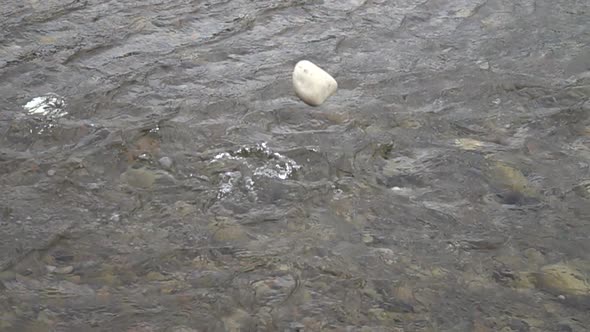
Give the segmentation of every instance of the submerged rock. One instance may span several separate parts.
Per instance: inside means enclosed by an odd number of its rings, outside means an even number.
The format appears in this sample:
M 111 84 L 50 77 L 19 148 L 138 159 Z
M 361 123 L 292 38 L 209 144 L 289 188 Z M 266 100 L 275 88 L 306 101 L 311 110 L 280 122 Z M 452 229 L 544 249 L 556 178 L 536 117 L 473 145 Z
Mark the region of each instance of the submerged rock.
M 58 274 L 68 274 L 72 273 L 74 269 L 73 266 L 64 266 L 66 267 L 62 267 L 54 269 L 54 272 Z
M 248 326 L 251 319 L 250 314 L 245 311 L 240 309 L 236 309 L 231 315 L 223 318 L 222 321 L 226 331 L 231 332 L 236 332 L 243 331 L 244 327 Z
M 198 332 L 200 331 L 184 326 L 176 326 L 171 329 L 171 332 Z
M 296 64 L 293 74 L 293 86 L 298 97 L 306 103 L 312 106 L 320 106 L 325 100 L 336 92 L 338 85 L 335 79 L 321 68 L 311 62 L 306 60 L 302 60 Z
M 577 185 L 573 188 L 573 192 L 574 192 L 581 197 L 586 198 L 590 198 L 590 180 L 588 181 L 584 181 Z
M 526 257 L 528 264 L 532 267 L 537 267 L 541 265 L 545 262 L 545 258 L 543 254 L 539 251 L 533 248 L 529 248 L 524 251 L 524 256 Z
M 229 242 L 247 240 L 248 236 L 247 233 L 242 226 L 233 222 L 226 221 L 222 222 L 218 222 L 214 223 L 209 226 L 213 234 L 212 238 L 216 241 L 223 242 Z
M 147 189 L 152 187 L 156 180 L 157 176 L 155 172 L 145 169 L 135 169 L 131 168 L 121 175 L 122 182 L 126 183 L 134 187 Z
M 485 146 L 484 142 L 469 138 L 459 138 L 454 141 L 455 145 L 465 150 L 472 151 L 480 150 Z
M 136 188 L 145 189 L 149 189 L 153 188 L 156 183 L 162 185 L 166 185 L 173 184 L 175 180 L 168 172 L 148 169 L 146 168 L 135 168 L 131 167 L 125 172 L 120 176 L 120 181 L 124 183 Z
M 533 197 L 537 196 L 537 191 L 528 180 L 527 178 L 520 170 L 502 162 L 495 162 L 491 168 L 491 176 L 493 179 L 504 187 L 515 193 L 519 193 L 528 197 Z
M 159 163 L 164 169 L 169 170 L 172 168 L 173 162 L 171 158 L 167 157 L 163 157 L 158 160 Z
M 590 283 L 588 283 L 586 274 L 575 265 L 562 263 L 557 263 L 544 266 L 534 272 L 503 270 L 499 270 L 494 273 L 494 280 L 507 284 L 511 287 L 529 289 L 536 288 L 557 295 L 560 299 L 564 299 L 570 296 L 576 296 L 586 298 L 590 295 Z
M 587 280 L 587 278 L 582 272 L 575 268 L 564 264 L 554 264 L 550 265 L 544 266 L 536 276 L 537 287 L 552 292 L 575 295 L 590 295 L 590 285 Z

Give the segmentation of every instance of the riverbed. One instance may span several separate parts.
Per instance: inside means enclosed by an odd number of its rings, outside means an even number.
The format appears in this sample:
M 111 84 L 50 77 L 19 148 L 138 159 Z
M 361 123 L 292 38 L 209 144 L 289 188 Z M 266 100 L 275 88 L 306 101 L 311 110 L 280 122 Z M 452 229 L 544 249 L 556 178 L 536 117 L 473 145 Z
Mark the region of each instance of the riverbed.
M 125 331 L 129 332 L 316 331 L 586 331 L 590 323 L 590 2 L 581 0 L 428 0 L 424 1 L 344 0 L 305 1 L 93 0 L 3 0 L 0 21 L 0 331 Z M 338 80 L 338 91 L 320 107 L 310 107 L 295 97 L 291 80 L 292 67 L 303 58 L 318 64 Z

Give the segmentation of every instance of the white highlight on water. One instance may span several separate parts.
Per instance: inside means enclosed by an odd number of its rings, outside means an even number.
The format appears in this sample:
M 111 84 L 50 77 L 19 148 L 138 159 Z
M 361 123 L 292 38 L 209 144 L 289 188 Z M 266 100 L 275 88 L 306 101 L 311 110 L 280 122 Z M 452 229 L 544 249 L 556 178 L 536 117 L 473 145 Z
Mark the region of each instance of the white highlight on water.
M 248 168 L 252 170 L 253 176 L 266 177 L 282 180 L 286 180 L 296 171 L 301 168 L 295 161 L 279 153 L 272 151 L 265 141 L 252 147 L 242 147 L 236 151 L 232 152 L 223 152 L 216 155 L 210 162 L 217 162 L 225 160 L 236 160 L 240 161 Z M 236 184 L 241 183 L 249 193 L 254 193 L 255 185 L 254 178 L 247 176 L 242 177 L 241 171 L 227 172 L 221 176 L 221 182 L 218 194 L 218 198 L 223 197 L 232 192 Z M 263 164 L 259 166 L 252 166 L 252 164 L 259 164 Z
M 33 99 L 23 106 L 29 115 L 41 116 L 47 119 L 53 119 L 63 117 L 69 113 L 65 110 L 66 103 L 64 98 L 54 93 L 51 93 L 46 95 L 33 98 Z

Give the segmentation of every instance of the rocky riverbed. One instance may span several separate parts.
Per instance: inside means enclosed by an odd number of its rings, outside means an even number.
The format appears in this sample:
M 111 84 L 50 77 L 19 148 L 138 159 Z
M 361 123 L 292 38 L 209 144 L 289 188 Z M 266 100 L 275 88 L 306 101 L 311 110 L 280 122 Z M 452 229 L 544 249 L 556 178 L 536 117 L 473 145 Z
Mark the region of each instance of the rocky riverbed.
M 0 18 L 0 331 L 202 331 L 587 331 L 590 318 L 590 2 L 569 0 L 313 1 L 226 1 L 4 0 Z M 314 62 L 336 78 L 339 91 L 319 107 L 309 107 L 294 95 L 291 78 L 294 65 L 303 58 Z

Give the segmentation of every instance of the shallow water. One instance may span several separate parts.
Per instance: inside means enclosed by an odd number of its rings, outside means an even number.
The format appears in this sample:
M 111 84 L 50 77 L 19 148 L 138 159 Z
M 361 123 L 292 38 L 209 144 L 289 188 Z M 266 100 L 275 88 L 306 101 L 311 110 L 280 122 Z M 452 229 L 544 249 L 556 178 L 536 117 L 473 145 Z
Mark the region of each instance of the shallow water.
M 590 324 L 590 98 L 590 3 L 581 0 L 395 1 L 224 1 L 4 0 L 0 18 L 0 331 L 585 331 Z M 338 79 L 339 91 L 320 107 L 311 108 L 294 97 L 290 77 L 294 64 L 301 59 L 311 59 Z

